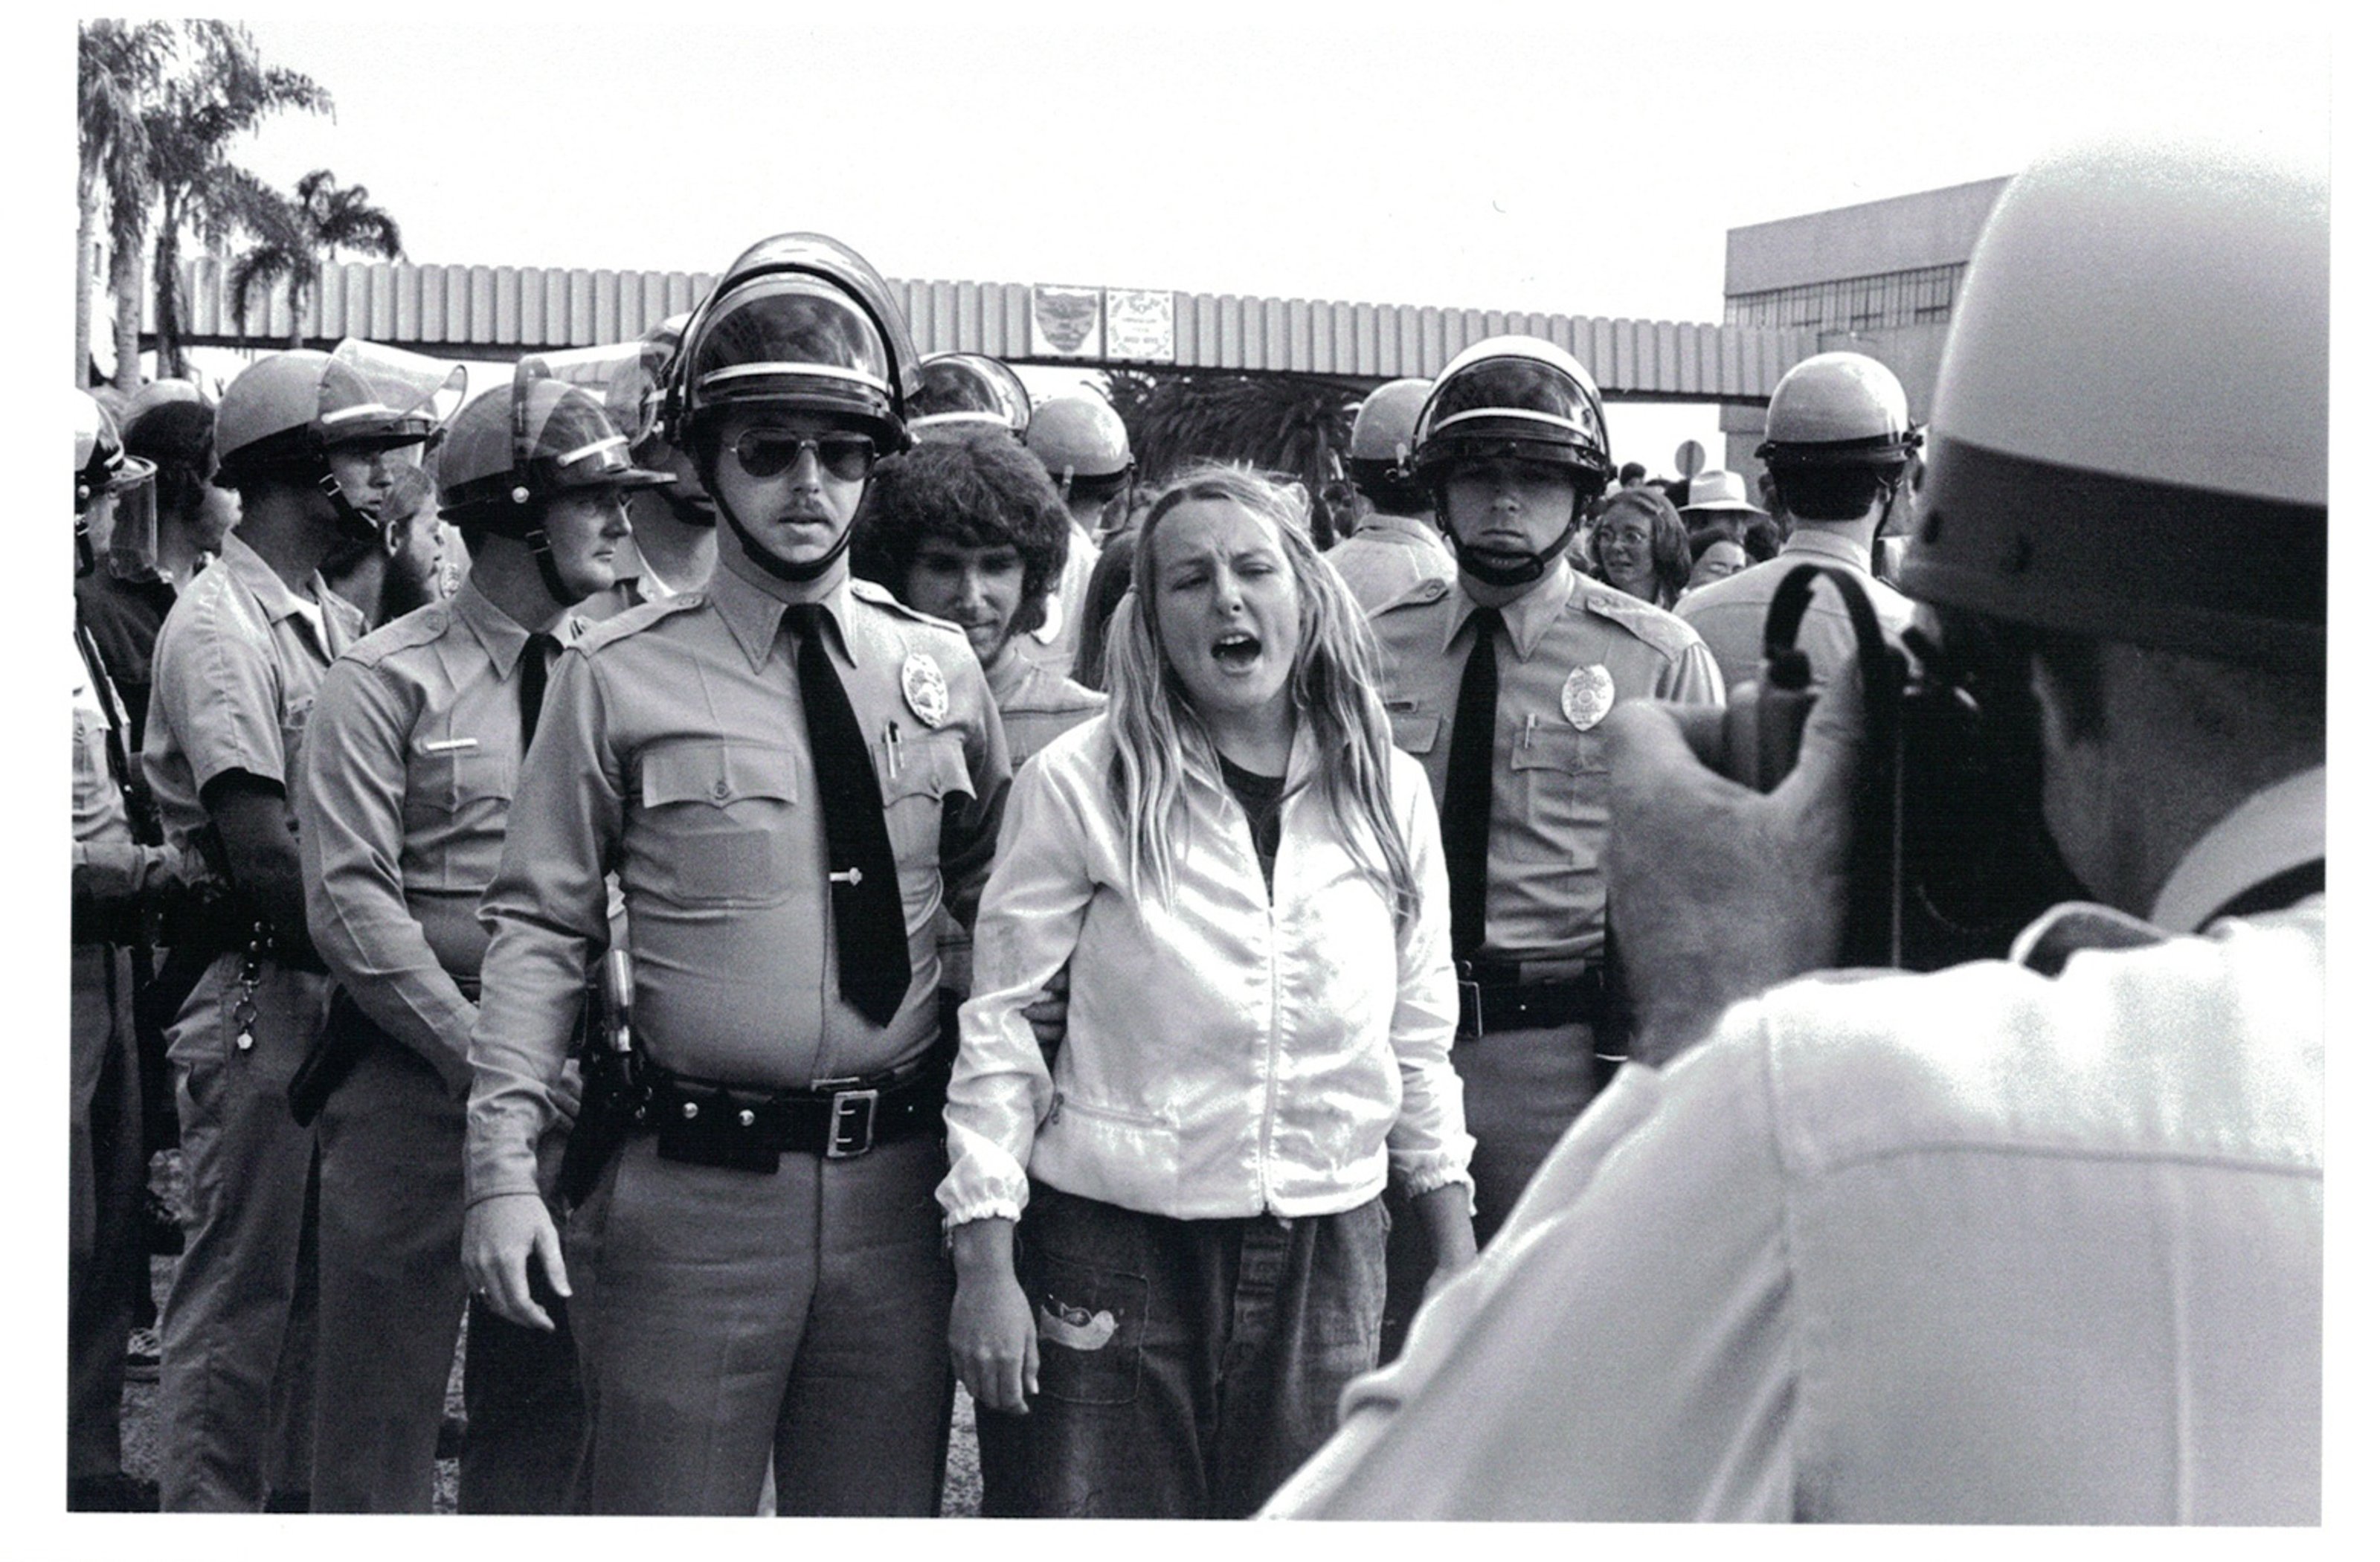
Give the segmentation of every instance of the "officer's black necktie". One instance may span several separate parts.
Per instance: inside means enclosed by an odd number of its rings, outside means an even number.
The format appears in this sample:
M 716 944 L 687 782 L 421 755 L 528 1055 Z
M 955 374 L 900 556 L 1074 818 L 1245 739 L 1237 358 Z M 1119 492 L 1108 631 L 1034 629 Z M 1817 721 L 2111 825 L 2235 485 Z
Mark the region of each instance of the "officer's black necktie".
M 1484 943 L 1488 848 L 1492 789 L 1498 688 L 1495 634 L 1503 622 L 1499 609 L 1480 606 L 1470 616 L 1475 641 L 1464 666 L 1450 740 L 1447 778 L 1439 818 L 1450 885 L 1451 946 L 1456 959 L 1469 959 Z
M 800 640 L 796 667 L 826 835 L 831 901 L 840 988 L 846 1001 L 878 1026 L 888 1025 L 907 992 L 912 975 L 905 915 L 875 769 L 863 732 L 831 658 L 820 627 L 826 610 L 816 603 L 789 605 L 785 618 Z
M 519 689 L 522 749 L 526 754 L 538 725 L 546 690 L 552 661 L 560 653 L 559 641 L 550 633 L 531 633 L 521 653 Z

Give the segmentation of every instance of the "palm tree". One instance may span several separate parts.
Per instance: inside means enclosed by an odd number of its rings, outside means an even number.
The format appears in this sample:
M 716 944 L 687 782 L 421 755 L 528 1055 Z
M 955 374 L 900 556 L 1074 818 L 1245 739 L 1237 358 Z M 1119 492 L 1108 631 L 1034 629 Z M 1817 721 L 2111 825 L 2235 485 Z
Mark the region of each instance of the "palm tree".
M 149 195 L 146 169 L 149 147 L 142 109 L 158 89 L 172 45 L 171 27 L 161 21 L 133 23 L 99 18 L 79 26 L 78 95 L 79 134 L 75 384 L 84 384 L 91 365 L 91 261 L 100 217 L 101 189 L 105 188 L 111 250 L 111 285 L 119 296 L 136 285 Z M 128 354 L 120 329 L 117 341 L 118 379 L 128 360 L 137 381 L 137 309 L 131 349 Z
M 1192 374 L 1121 371 L 1110 373 L 1111 397 L 1125 423 L 1140 470 L 1160 479 L 1197 458 L 1236 460 L 1301 480 L 1314 494 L 1334 474 L 1346 448 L 1354 408 L 1366 388 L 1359 382 L 1308 375 Z
M 387 212 L 370 204 L 366 186 L 339 186 L 329 169 L 315 169 L 298 179 L 294 201 L 274 196 L 274 207 L 260 214 L 256 244 L 233 263 L 226 276 L 233 313 L 243 334 L 251 296 L 261 284 L 268 292 L 276 283 L 285 288 L 291 312 L 290 347 L 302 347 L 306 309 L 324 262 L 342 251 L 357 251 L 393 261 L 403 257 L 399 226 Z
M 210 245 L 221 245 L 239 231 L 260 236 L 273 221 L 278 197 L 228 157 L 229 145 L 270 115 L 287 109 L 326 114 L 334 107 L 330 94 L 302 72 L 263 63 L 246 28 L 218 19 L 183 22 L 188 67 L 166 83 L 162 99 L 147 116 L 152 170 L 159 202 L 158 239 L 152 266 L 160 372 L 182 372 L 179 241 L 186 226 Z

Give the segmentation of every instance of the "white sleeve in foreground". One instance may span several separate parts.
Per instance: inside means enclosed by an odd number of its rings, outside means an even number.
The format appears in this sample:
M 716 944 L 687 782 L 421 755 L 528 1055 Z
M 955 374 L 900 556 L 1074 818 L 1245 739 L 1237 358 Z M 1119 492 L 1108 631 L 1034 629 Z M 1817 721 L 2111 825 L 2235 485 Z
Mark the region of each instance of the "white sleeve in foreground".
M 1342 1430 L 1266 1507 L 1269 1518 L 1635 1520 L 1791 1518 L 1793 1389 L 1781 1174 L 1774 1143 L 1766 1053 L 1753 1005 L 1741 1007 L 1712 1040 L 1662 1071 L 1628 1067 L 1565 1137 L 1480 1263 L 1422 1310 L 1399 1362 L 1350 1386 Z

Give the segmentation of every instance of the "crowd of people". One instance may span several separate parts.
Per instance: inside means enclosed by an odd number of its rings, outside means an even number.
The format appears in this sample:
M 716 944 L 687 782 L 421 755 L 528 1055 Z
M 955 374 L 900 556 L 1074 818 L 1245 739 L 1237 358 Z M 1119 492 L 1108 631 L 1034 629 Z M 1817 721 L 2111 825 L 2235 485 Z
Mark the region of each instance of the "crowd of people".
M 974 1409 L 986 1516 L 1704 1518 L 2309 1522 L 2319 1516 L 2326 186 L 2237 148 L 2106 143 L 2049 158 L 2010 185 L 1973 260 L 1927 428 L 1881 361 L 1828 350 L 1776 384 L 1755 478 L 1619 467 L 1593 377 L 1549 342 L 1496 336 L 1364 398 L 1331 493 L 1222 462 L 1143 477 L 1122 419 L 1088 387 L 1033 403 L 1013 369 L 978 354 L 919 355 L 874 266 L 823 235 L 779 234 L 737 256 L 697 309 L 623 345 L 534 355 L 468 401 L 449 367 L 366 342 L 266 354 L 212 397 L 169 379 L 112 404 L 78 391 L 69 1508 L 427 1512 L 459 1336 L 463 1512 L 931 1516 L 941 1502 L 956 1382 Z M 1932 972 L 1841 974 L 1879 733 L 1880 666 L 1951 690 L 2075 885 L 1998 958 Z M 161 1314 L 155 1491 L 122 1471 L 124 1356 L 156 1251 L 179 1253 Z M 1752 787 L 1731 746 L 1755 690 L 1803 697 L 1798 762 Z M 2247 363 L 2170 330 L 2193 311 L 2260 323 Z M 1823 573 L 1789 654 L 1766 641 L 1771 604 Z M 152 1206 L 150 1158 L 179 1144 L 180 1208 Z

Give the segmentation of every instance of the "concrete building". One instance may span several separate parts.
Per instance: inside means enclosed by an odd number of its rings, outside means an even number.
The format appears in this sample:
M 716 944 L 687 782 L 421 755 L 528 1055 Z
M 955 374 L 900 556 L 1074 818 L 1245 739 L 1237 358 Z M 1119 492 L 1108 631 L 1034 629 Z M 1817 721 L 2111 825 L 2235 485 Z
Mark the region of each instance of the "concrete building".
M 1724 319 L 1728 324 L 1816 331 L 1819 350 L 1858 350 L 1893 369 L 1909 393 L 1912 416 L 1922 423 L 1931 416 L 1932 397 L 1951 312 L 1969 260 L 1987 215 L 2008 180 L 2000 177 L 1730 229 L 1727 237 Z M 1727 467 L 1750 478 L 1761 469 L 1752 454 L 1761 440 L 1764 413 L 1760 408 L 1723 406 L 1719 409 Z

